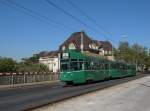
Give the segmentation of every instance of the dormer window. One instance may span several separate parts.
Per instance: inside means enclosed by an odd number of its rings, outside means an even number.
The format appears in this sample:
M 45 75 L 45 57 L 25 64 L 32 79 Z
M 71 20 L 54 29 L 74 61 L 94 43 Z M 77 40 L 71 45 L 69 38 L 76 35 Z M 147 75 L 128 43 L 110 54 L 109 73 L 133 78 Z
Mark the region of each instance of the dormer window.
M 98 46 L 96 46 L 96 50 L 98 50 Z
M 93 44 L 89 44 L 89 48 L 94 50 L 98 50 L 99 48 L 96 44 L 92 43 Z
M 89 46 L 90 50 L 92 47 L 90 43 Z
M 69 49 L 76 49 L 74 44 L 72 43 L 69 44 Z
M 67 48 L 64 46 L 62 46 L 62 50 L 65 50 Z

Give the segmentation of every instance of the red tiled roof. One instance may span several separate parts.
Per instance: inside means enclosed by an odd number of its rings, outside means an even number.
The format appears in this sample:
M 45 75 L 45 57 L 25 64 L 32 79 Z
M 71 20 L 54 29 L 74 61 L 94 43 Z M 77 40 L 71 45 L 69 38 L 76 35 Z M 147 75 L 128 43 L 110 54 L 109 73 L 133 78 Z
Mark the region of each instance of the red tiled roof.
M 39 55 L 38 53 L 39 57 L 48 57 L 46 56 L 53 57 L 57 57 L 58 55 L 58 51 L 53 51 L 47 52 L 49 51 L 42 51 L 44 52 L 40 52 Z
M 84 45 L 83 49 L 84 51 L 88 51 L 96 53 L 98 53 L 98 50 L 91 49 L 89 46 L 89 44 L 92 44 L 93 43 L 97 45 L 99 49 L 100 48 L 103 48 L 105 52 L 106 50 L 108 51 L 112 51 L 112 44 L 108 41 L 104 41 L 92 40 L 88 35 L 87 36 L 85 32 L 74 32 L 76 33 L 72 33 L 69 38 L 62 43 L 59 47 L 59 51 L 43 51 L 38 54 L 39 57 L 48 57 L 46 56 L 51 57 L 56 57 L 58 56 L 58 52 L 61 51 L 62 51 L 62 47 L 65 46 L 67 50 L 68 48 L 69 50 L 69 44 L 72 43 L 75 45 L 77 51 L 81 51 L 80 44 L 81 46 L 81 33 L 83 33 L 83 47 Z
M 89 37 L 83 32 L 76 32 L 72 34 L 71 35 L 71 36 L 65 41 L 60 45 L 59 50 L 61 50 L 63 45 L 64 47 L 65 45 L 66 49 L 69 49 L 69 44 L 72 43 L 75 45 L 76 49 L 80 51 L 81 49 L 80 50 L 81 40 L 81 33 L 83 33 L 83 42 L 84 46 L 83 50 L 88 50 L 89 48 L 89 44 L 90 44 L 92 40 L 89 38 L 91 37 Z
M 94 43 L 98 46 L 100 47 L 98 48 L 103 48 L 104 50 L 111 51 L 112 50 L 112 46 L 110 42 L 108 41 L 103 41 L 93 40 L 88 36 L 87 36 L 85 32 L 76 32 L 72 34 L 71 35 L 66 41 L 65 41 L 60 45 L 59 50 L 62 50 L 62 47 L 65 46 L 67 50 L 68 48 L 69 50 L 69 44 L 72 43 L 75 45 L 76 49 L 76 50 L 80 51 L 81 49 L 80 50 L 81 40 L 81 33 L 83 33 L 83 42 L 84 46 L 83 50 L 86 51 L 91 51 L 93 50 L 89 48 L 89 44 Z
M 99 41 L 99 43 L 103 46 L 101 46 L 104 50 L 111 51 L 112 51 L 112 44 L 108 41 Z

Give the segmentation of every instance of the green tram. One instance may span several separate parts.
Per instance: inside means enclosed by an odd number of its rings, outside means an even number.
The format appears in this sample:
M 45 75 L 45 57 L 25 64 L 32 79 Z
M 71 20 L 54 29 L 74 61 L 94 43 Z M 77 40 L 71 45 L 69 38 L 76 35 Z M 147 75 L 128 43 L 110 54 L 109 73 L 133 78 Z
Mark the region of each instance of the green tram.
M 60 54 L 60 66 L 61 70 L 60 75 L 60 79 L 61 81 L 66 83 L 67 84 L 71 84 L 71 83 L 76 84 L 87 83 L 85 82 L 92 81 L 97 81 L 114 78 L 118 78 L 130 76 L 136 75 L 136 69 L 134 65 L 131 65 L 120 62 L 110 61 L 100 57 L 91 56 L 83 53 L 71 50 L 67 51 L 65 51 L 61 53 Z

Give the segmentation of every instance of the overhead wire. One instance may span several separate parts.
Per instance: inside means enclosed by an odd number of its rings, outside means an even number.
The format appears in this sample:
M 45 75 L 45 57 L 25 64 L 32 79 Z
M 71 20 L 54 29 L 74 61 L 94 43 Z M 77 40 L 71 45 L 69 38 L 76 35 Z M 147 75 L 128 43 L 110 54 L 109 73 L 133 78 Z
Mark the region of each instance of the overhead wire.
M 0 2 L 1 3 L 11 8 L 16 10 L 17 11 L 21 12 L 30 16 L 41 21 L 41 22 L 45 22 L 47 24 L 51 24 L 49 25 L 55 24 L 60 26 L 64 28 L 73 29 L 73 28 L 62 23 L 56 21 L 46 16 L 41 14 L 41 13 L 38 12 L 25 7 L 25 6 L 22 5 L 15 2 L 11 0 L 4 0 L 7 2 L 1 1 Z
M 94 24 L 101 30 L 105 33 L 107 33 L 107 35 L 111 35 L 112 36 L 111 32 L 105 30 L 101 25 L 96 22 L 96 20 L 95 20 L 87 14 L 84 10 L 79 7 L 74 3 L 70 0 L 66 0 L 66 2 L 76 9 L 76 10 L 86 17 L 88 20 Z M 104 37 L 112 42 L 115 42 L 106 36 Z M 105 35 L 105 34 L 104 33 L 104 35 Z
M 68 1 L 68 5 L 69 4 L 77 10 L 79 11 L 77 12 L 79 12 L 83 15 L 90 21 L 98 27 L 101 29 L 99 30 L 102 30 L 107 33 L 111 34 L 111 33 L 107 31 L 100 25 L 95 21 L 97 20 L 95 20 L 87 14 L 84 10 L 80 8 L 74 3 L 70 0 L 66 0 L 67 3 Z
M 49 0 L 45 0 L 48 4 L 54 7 L 62 12 L 73 19 L 74 20 L 79 23 L 91 30 L 96 33 L 98 33 L 100 32 L 96 30 L 92 27 L 88 25 L 84 22 L 78 18 L 73 15 L 62 8 L 58 6 L 58 5 L 53 2 Z
M 69 29 L 75 29 L 62 23 L 56 21 L 44 15 L 43 15 L 40 13 L 25 7 L 25 6 L 22 5 L 15 2 L 11 0 L 5 0 L 8 2 L 0 1 L 0 3 L 1 3 L 11 8 L 23 13 L 28 15 L 32 17 L 41 21 L 42 22 L 48 23 L 49 24 L 53 24 L 51 23 L 56 24 L 62 26 Z M 66 11 L 62 8 L 58 6 L 58 5 L 53 2 L 52 2 L 49 0 L 45 0 L 47 3 L 53 6 L 67 15 L 76 21 L 85 26 L 96 33 L 98 33 L 100 32 L 96 30 L 92 27 L 88 25 L 84 22 L 78 18 L 74 16 L 70 13 Z M 86 13 L 76 5 L 72 2 L 69 0 L 67 1 L 69 1 L 68 3 L 78 10 L 81 13 L 85 16 L 92 22 L 96 24 L 94 21 L 94 19 L 93 19 Z M 106 39 L 108 39 L 107 37 Z M 20 10 L 21 9 L 23 10 Z
M 55 3 L 50 0 L 45 0 L 48 4 L 54 7 L 62 12 L 76 21 L 88 28 L 96 33 L 100 33 L 104 35 L 103 36 L 107 39 L 105 40 L 108 40 L 115 44 L 115 42 L 106 36 L 104 36 L 105 34 L 101 32 L 98 30 L 97 30 L 94 28 L 88 25 L 77 17 L 76 17 L 62 8 L 60 7 Z M 88 18 L 90 21 L 95 23 L 94 20 L 95 19 L 93 19 L 86 14 L 85 12 L 80 9 L 79 8 L 80 13 L 84 14 L 87 18 L 88 16 Z M 71 5 L 75 8 L 76 6 L 76 8 L 78 7 L 71 2 L 68 2 L 73 4 Z M 100 27 L 98 24 L 99 28 L 100 28 Z
M 19 9 L 3 1 L 0 1 L 0 3 L 8 7 L 20 12 L 32 17 L 39 20 L 39 21 L 43 22 L 43 19 L 40 18 L 29 13 L 23 10 L 19 10 Z M 47 22 L 48 24 L 50 23 L 48 22 Z M 45 21 L 44 20 L 44 22 L 45 22 Z

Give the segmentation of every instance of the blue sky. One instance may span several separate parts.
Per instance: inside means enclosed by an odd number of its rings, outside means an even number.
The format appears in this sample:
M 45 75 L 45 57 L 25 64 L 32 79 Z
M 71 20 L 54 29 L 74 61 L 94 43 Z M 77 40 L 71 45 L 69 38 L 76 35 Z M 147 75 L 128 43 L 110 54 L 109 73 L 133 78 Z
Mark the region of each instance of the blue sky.
M 59 45 L 73 32 L 84 30 L 88 35 L 94 39 L 101 40 L 106 40 L 106 36 L 113 41 L 113 45 L 117 46 L 120 40 L 126 40 L 130 43 L 138 43 L 149 48 L 150 48 L 150 39 L 149 41 L 150 33 L 150 12 L 149 14 L 150 8 L 150 0 L 70 0 L 75 4 L 87 13 L 91 17 L 95 20 L 96 23 L 102 26 L 105 30 L 110 32 L 112 34 L 109 34 L 99 29 L 96 25 L 91 22 L 84 16 L 80 13 L 65 0 L 50 0 L 81 20 L 90 26 L 99 31 L 100 32 L 96 33 L 66 15 L 54 7 L 49 5 L 45 0 L 13 0 L 15 2 L 35 11 L 56 21 L 64 24 L 71 28 L 64 28 L 63 26 L 48 22 L 44 20 L 40 21 L 39 19 L 35 18 L 6 6 L 0 2 L 0 56 L 11 57 L 17 60 L 23 57 L 27 57 L 32 56 L 33 53 L 37 53 L 41 51 L 48 50 L 54 50 L 58 49 Z M 121 37 L 125 34 L 126 38 Z M 6 0 L 0 0 L 1 1 L 6 2 Z

